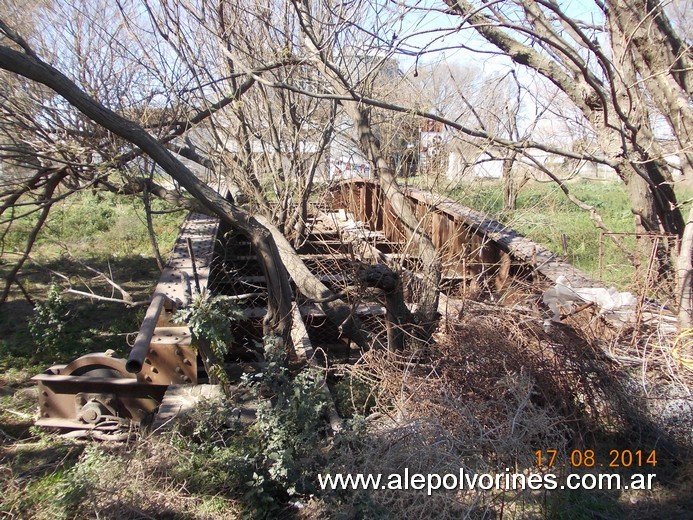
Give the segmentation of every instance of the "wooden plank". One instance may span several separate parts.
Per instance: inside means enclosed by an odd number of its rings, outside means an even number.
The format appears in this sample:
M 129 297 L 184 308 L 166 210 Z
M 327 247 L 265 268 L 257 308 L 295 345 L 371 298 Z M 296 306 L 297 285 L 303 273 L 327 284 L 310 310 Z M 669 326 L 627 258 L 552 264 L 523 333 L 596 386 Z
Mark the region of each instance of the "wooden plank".
M 187 240 L 190 239 L 195 259 L 195 268 L 202 287 L 206 287 L 209 279 L 210 267 L 214 253 L 214 249 L 219 222 L 217 218 L 197 213 L 190 213 L 186 219 L 154 292 L 153 297 L 158 294 L 163 294 L 171 300 L 180 303 L 185 302 L 190 294 L 190 288 L 194 286 L 194 278 L 192 261 L 187 248 Z

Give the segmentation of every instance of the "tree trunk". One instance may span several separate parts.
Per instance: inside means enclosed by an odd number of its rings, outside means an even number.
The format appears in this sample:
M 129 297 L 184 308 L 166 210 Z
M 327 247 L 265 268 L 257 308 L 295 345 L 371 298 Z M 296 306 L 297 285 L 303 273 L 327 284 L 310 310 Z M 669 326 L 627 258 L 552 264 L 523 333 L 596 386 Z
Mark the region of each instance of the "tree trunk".
M 382 155 L 378 140 L 374 135 L 370 124 L 367 110 L 358 106 L 355 102 L 346 102 L 348 111 L 356 123 L 359 141 L 361 147 L 375 168 L 376 176 L 379 181 L 382 192 L 389 202 L 392 209 L 404 226 L 406 236 L 416 249 L 415 252 L 421 263 L 421 267 L 417 270 L 423 279 L 422 289 L 419 299 L 418 311 L 424 322 L 432 324 L 436 322 L 437 317 L 441 272 L 441 263 L 431 239 L 426 235 L 407 198 L 400 189 L 395 177 L 394 172 Z
M 390 349 L 403 350 L 405 346 L 406 333 L 405 331 L 406 325 L 412 323 L 412 316 L 405 303 L 402 285 L 398 274 L 384 264 L 377 264 L 360 273 L 360 280 L 370 287 L 374 287 L 383 291 L 385 298 L 388 344 Z
M 679 252 L 677 259 L 677 285 L 679 305 L 678 318 L 679 331 L 693 327 L 693 207 L 689 212 L 687 223 L 681 240 Z
M 664 232 L 681 236 L 683 229 L 683 221 L 671 183 L 671 174 L 663 163 L 648 151 L 657 145 L 652 136 L 646 107 L 628 46 L 632 44 L 631 32 L 619 33 L 617 23 L 611 23 L 621 15 L 620 5 L 605 4 L 611 35 L 612 52 L 616 55 L 611 61 L 604 54 L 597 43 L 583 34 L 579 41 L 601 61 L 600 66 L 613 73 L 610 84 L 606 84 L 582 64 L 581 54 L 570 47 L 561 47 L 565 42 L 557 40 L 558 36 L 548 29 L 551 23 L 533 1 L 521 0 L 520 4 L 532 16 L 534 33 L 532 44 L 527 44 L 506 30 L 508 21 L 484 14 L 484 9 L 466 0 L 446 0 L 447 5 L 484 38 L 515 62 L 536 71 L 564 92 L 590 123 L 597 136 L 599 144 L 606 156 L 611 159 L 619 176 L 628 187 L 634 214 L 638 216 L 643 230 L 654 232 Z M 539 52 L 533 44 L 541 41 L 541 37 L 562 48 L 562 52 L 551 55 Z M 551 13 L 567 24 L 571 21 L 556 3 L 550 3 Z M 644 8 L 638 12 L 638 27 L 650 27 L 650 23 L 642 24 L 642 17 L 651 11 Z M 612 71 L 618 65 L 617 72 Z
M 359 320 L 354 314 L 350 306 L 337 300 L 330 300 L 335 294 L 311 273 L 296 253 L 292 246 L 276 227 L 271 224 L 264 216 L 257 216 L 258 221 L 265 225 L 272 234 L 283 263 L 300 292 L 308 298 L 318 303 L 329 320 L 337 327 L 341 334 L 349 338 L 363 349 L 370 347 L 370 340 Z
M 512 176 L 512 169 L 518 152 L 512 151 L 508 156 L 503 159 L 502 164 L 502 174 L 503 192 L 504 210 L 509 211 L 516 210 L 518 190 L 518 184 Z
M 291 290 L 287 279 L 283 274 L 281 258 L 270 232 L 246 212 L 230 203 L 219 194 L 203 183 L 161 144 L 137 124 L 120 116 L 89 96 L 64 74 L 34 55 L 25 54 L 0 45 L 0 68 L 4 69 L 45 85 L 53 90 L 96 123 L 137 146 L 144 152 L 206 208 L 249 238 L 258 254 L 262 268 L 267 280 L 269 304 L 263 327 L 266 335 L 273 334 L 282 337 L 288 346 L 291 327 Z

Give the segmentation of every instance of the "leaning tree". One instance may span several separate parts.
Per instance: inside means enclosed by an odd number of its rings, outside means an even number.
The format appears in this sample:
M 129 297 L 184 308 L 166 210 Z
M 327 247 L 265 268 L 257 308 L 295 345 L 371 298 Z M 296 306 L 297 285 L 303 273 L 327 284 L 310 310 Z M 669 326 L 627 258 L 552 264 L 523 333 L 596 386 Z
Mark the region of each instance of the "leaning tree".
M 6 20 L 0 20 L 0 66 L 21 88 L 44 95 L 46 99 L 34 103 L 30 109 L 43 114 L 54 105 L 62 116 L 60 132 L 46 129 L 47 141 L 41 143 L 43 150 L 32 149 L 28 155 L 40 158 L 43 163 L 32 168 L 26 160 L 22 166 L 28 173 L 17 175 L 3 194 L 3 209 L 14 213 L 18 200 L 40 214 L 21 259 L 8 274 L 5 289 L 8 293 L 54 203 L 72 192 L 56 189 L 69 178 L 76 190 L 91 187 L 130 192 L 147 188 L 151 193 L 173 200 L 177 195 L 140 177 L 122 179 L 120 175 L 145 155 L 184 188 L 188 197 L 178 197 L 175 202 L 216 214 L 249 238 L 259 255 L 268 284 L 269 306 L 264 332 L 287 337 L 290 324 L 291 291 L 285 273 L 287 269 L 305 296 L 319 302 L 330 319 L 342 327 L 343 333 L 363 347 L 367 346 L 367 337 L 354 322 L 350 307 L 339 300 L 318 280 L 308 272 L 275 226 L 276 218 L 255 216 L 227 199 L 199 179 L 173 152 L 213 167 L 218 166 L 212 157 L 201 157 L 189 130 L 208 124 L 204 134 L 219 138 L 211 118 L 229 108 L 238 108 L 243 95 L 256 84 L 259 75 L 292 64 L 292 57 L 280 56 L 279 61 L 239 72 L 226 68 L 222 79 L 215 75 L 214 83 L 226 85 L 209 95 L 209 85 L 183 52 L 174 45 L 163 50 L 156 38 L 157 28 L 135 39 L 140 46 L 150 36 L 153 41 L 133 57 L 128 45 L 110 40 L 105 52 L 115 49 L 134 59 L 124 67 L 130 72 L 139 70 L 145 78 L 113 88 L 109 74 L 101 77 L 82 68 L 91 61 L 82 58 L 81 33 L 75 30 L 74 46 L 64 47 L 65 56 L 57 58 L 42 44 L 38 53 L 35 46 L 41 38 L 26 39 Z M 121 13 L 123 32 L 128 34 L 143 29 L 137 26 L 147 19 L 143 14 Z M 105 39 L 113 27 L 103 28 L 93 12 L 92 17 L 77 25 L 77 29 L 101 27 Z M 73 148 L 83 153 L 84 157 L 63 159 L 55 149 Z M 123 97 L 109 98 L 108 93 L 129 93 L 138 100 L 128 105 L 121 102 Z M 301 123 L 298 110 L 293 105 L 294 113 L 286 115 L 296 127 Z M 171 67 L 180 72 L 174 83 L 163 73 Z M 72 78 L 46 61 L 64 63 Z M 329 136 L 330 110 L 320 113 L 328 120 L 322 131 Z M 14 143 L 21 142 L 21 136 L 12 130 L 8 135 Z M 157 99 L 156 110 L 147 110 L 146 101 Z M 174 99 L 162 102 L 171 89 L 178 95 Z M 309 179 L 303 186 L 302 197 L 308 199 Z M 307 173 L 314 176 L 315 166 L 308 162 Z M 18 96 L 16 91 L 5 98 L 13 101 Z M 96 78 L 96 88 L 92 88 L 88 80 Z M 47 120 L 43 115 L 37 119 L 44 124 Z M 202 65 L 209 72 L 209 62 Z M 233 114 L 242 119 L 238 109 Z M 144 91 L 153 84 L 153 91 Z M 181 135 L 190 138 L 181 142 Z M 5 149 L 12 149 L 12 142 Z
M 41 221 L 46 219 L 58 186 L 97 186 L 141 191 L 152 179 L 115 183 L 115 172 L 133 169 L 144 150 L 162 169 L 176 170 L 171 151 L 202 163 L 227 178 L 256 203 L 257 212 L 287 233 L 298 230 L 317 164 L 297 152 L 290 164 L 276 159 L 287 150 L 298 152 L 306 137 L 325 151 L 336 122 L 346 113 L 356 131 L 356 141 L 378 175 L 386 196 L 402 217 L 423 265 L 424 281 L 423 313 L 433 315 L 440 268 L 429 240 L 402 197 L 373 116 L 388 111 L 439 121 L 472 141 L 484 143 L 509 161 L 521 157 L 533 162 L 532 149 L 578 161 L 589 161 L 613 168 L 625 184 L 639 231 L 677 237 L 681 244 L 676 263 L 682 326 L 691 325 L 691 256 L 693 227 L 685 223 L 673 187 L 672 167 L 689 177 L 693 168 L 689 134 L 692 130 L 691 57 L 688 43 L 678 35 L 660 4 L 649 0 L 596 0 L 579 11 L 555 0 L 482 2 L 451 0 L 423 5 L 365 0 L 346 3 L 294 1 L 273 1 L 271 10 L 256 2 L 187 2 L 179 5 L 151 0 L 108 2 L 95 8 L 80 3 L 70 11 L 87 17 L 64 30 L 15 25 L 5 19 L 2 25 L 2 68 L 13 73 L 5 77 L 2 118 L 14 125 L 0 143 L 27 167 L 3 196 L 3 211 L 14 211 L 16 193 L 35 194 Z M 564 146 L 518 130 L 503 133 L 480 120 L 463 120 L 394 94 L 405 89 L 406 77 L 397 73 L 388 78 L 389 88 L 378 90 L 376 78 L 395 58 L 412 64 L 444 50 L 459 50 L 464 58 L 487 56 L 495 68 L 513 69 L 519 82 L 535 81 L 558 93 L 554 98 L 570 105 L 574 119 L 595 146 Z M 281 198 L 278 212 L 271 214 L 261 178 L 265 172 Z M 106 112 L 86 113 L 83 95 L 112 109 L 107 118 L 93 121 Z M 304 289 L 311 299 L 324 300 L 325 288 L 312 278 Z M 182 183 L 200 203 L 210 206 L 210 194 L 201 187 Z M 658 120 L 666 124 L 676 150 L 662 146 Z M 660 250 L 660 264 L 664 273 L 674 248 Z M 109 8 L 114 21 L 105 27 L 96 13 Z M 108 126 L 116 113 L 125 127 L 117 131 Z M 58 92 L 82 112 L 71 111 L 52 91 Z M 151 192 L 176 197 L 159 186 L 149 186 Z M 68 17 L 54 16 L 50 23 L 58 27 Z M 70 3 L 47 3 L 47 12 Z M 209 140 L 201 140 L 192 129 L 202 129 Z M 550 168 L 537 162 L 534 166 L 551 176 Z M 256 146 L 266 147 L 262 160 L 256 152 Z M 23 4 L 18 0 L 3 0 L 8 6 Z M 54 40 L 70 36 L 70 45 Z M 245 223 L 250 215 L 235 214 Z
M 592 162 L 613 168 L 623 182 L 628 193 L 638 232 L 648 235 L 664 233 L 671 240 L 659 242 L 658 258 L 661 275 L 671 274 L 671 258 L 675 256 L 681 327 L 690 327 L 693 310 L 691 285 L 693 229 L 685 223 L 674 189 L 674 169 L 687 178 L 693 173 L 693 155 L 690 150 L 693 116 L 690 44 L 679 36 L 660 3 L 652 1 L 596 0 L 580 9 L 554 0 L 507 0 L 496 2 L 453 0 L 430 4 L 390 4 L 373 0 L 340 4 L 293 0 L 292 4 L 301 17 L 309 59 L 316 62 L 336 95 L 352 113 L 359 129 L 367 129 L 366 107 L 377 107 L 435 119 L 470 137 L 486 140 L 495 148 L 507 148 L 510 157 L 520 153 L 543 172 L 559 180 L 547 166 L 534 159 L 530 151 L 537 150 L 575 160 Z M 340 31 L 368 44 L 365 49 L 376 49 L 384 61 L 389 55 L 407 58 L 414 62 L 441 51 L 459 50 L 464 57 L 484 56 L 496 66 L 514 69 L 521 81 L 541 82 L 561 94 L 555 99 L 571 105 L 576 122 L 596 144 L 588 149 L 563 145 L 515 132 L 504 136 L 474 124 L 468 124 L 418 105 L 401 106 L 396 99 L 373 98 L 361 82 L 354 82 L 338 65 L 331 50 L 340 40 Z M 573 197 L 574 201 L 591 212 L 597 225 L 603 225 L 593 209 Z M 669 135 L 676 147 L 663 145 Z M 362 138 L 364 148 L 373 147 Z M 669 126 L 663 133 L 660 122 Z

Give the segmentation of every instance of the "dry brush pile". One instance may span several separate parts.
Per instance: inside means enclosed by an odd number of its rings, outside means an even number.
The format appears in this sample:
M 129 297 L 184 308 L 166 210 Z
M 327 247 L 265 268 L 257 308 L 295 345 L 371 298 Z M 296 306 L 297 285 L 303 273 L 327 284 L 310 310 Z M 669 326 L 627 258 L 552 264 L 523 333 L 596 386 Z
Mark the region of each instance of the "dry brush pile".
M 678 388 L 683 394 L 693 386 L 684 368 L 677 370 L 677 380 L 658 363 L 642 363 L 637 370 L 616 361 L 616 357 L 594 333 L 595 317 L 585 312 L 547 330 L 536 316 L 500 306 L 469 302 L 460 317 L 446 323 L 433 345 L 423 350 L 396 353 L 376 350 L 368 352 L 357 365 L 343 368 L 352 384 L 354 400 L 366 405 L 360 410 L 369 414 L 365 435 L 348 437 L 340 446 L 331 470 L 352 473 L 401 474 L 407 467 L 410 473 L 459 474 L 461 467 L 468 473 L 538 472 L 535 450 L 558 449 L 558 460 L 567 460 L 572 450 L 620 448 L 656 448 L 665 457 L 686 462 L 690 454 L 691 414 L 683 421 L 664 421 L 659 401 L 647 398 L 657 388 Z M 420 518 L 435 510 L 437 518 L 533 517 L 547 514 L 547 491 L 438 491 L 429 496 L 425 490 L 400 490 L 361 491 L 334 499 L 343 505 L 355 498 L 354 505 L 344 507 L 355 515 L 397 512 L 399 518 Z M 363 398 L 363 387 L 369 389 L 369 399 Z M 617 339 L 624 340 L 623 330 Z

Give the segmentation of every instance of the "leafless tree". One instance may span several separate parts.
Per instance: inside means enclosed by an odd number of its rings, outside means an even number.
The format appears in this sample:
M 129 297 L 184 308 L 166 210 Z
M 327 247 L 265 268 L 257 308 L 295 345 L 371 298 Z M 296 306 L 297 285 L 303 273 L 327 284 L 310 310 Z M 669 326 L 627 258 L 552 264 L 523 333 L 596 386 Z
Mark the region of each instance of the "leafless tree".
M 626 185 L 638 230 L 650 233 L 665 233 L 674 237 L 684 237 L 685 224 L 673 188 L 672 165 L 666 159 L 672 155 L 662 144 L 653 122 L 655 113 L 668 123 L 670 133 L 678 144 L 678 170 L 688 178 L 693 162 L 689 145 L 692 119 L 690 67 L 691 55 L 689 46 L 676 32 L 659 3 L 642 0 L 636 2 L 606 1 L 587 6 L 582 16 L 568 12 L 555 0 L 527 1 L 480 2 L 446 0 L 444 4 L 430 6 L 400 4 L 391 7 L 399 20 L 408 19 L 409 23 L 394 22 L 404 31 L 390 34 L 388 27 L 363 21 L 346 13 L 358 9 L 352 4 L 338 12 L 349 31 L 361 29 L 362 40 L 377 41 L 391 53 L 418 58 L 445 49 L 461 49 L 468 53 L 482 53 L 516 69 L 520 78 L 535 78 L 555 87 L 574 107 L 584 126 L 592 132 L 598 149 L 587 153 L 530 138 L 496 137 L 477 125 L 471 127 L 430 112 L 422 107 L 403 107 L 387 100 L 373 99 L 355 83 L 336 94 L 361 104 L 418 114 L 445 123 L 469 136 L 490 139 L 494 145 L 522 152 L 533 148 L 575 159 L 595 161 L 613 168 Z M 677 273 L 683 302 L 690 301 L 690 250 L 682 250 L 678 258 Z M 313 41 L 315 56 L 328 63 L 330 38 L 320 35 Z M 668 248 L 659 249 L 660 272 L 665 273 L 670 263 L 669 254 L 675 253 L 672 239 Z M 375 1 L 367 3 L 371 14 L 387 9 L 384 4 Z M 315 26 L 326 16 L 322 14 L 306 14 L 306 19 Z M 690 306 L 683 304 L 682 313 L 690 315 Z M 435 22 L 421 22 L 427 16 L 435 17 Z M 336 75 L 336 67 L 328 67 L 329 74 Z
M 626 185 L 639 228 L 647 232 L 665 232 L 693 245 L 693 229 L 684 222 L 673 188 L 671 153 L 677 154 L 679 171 L 689 177 L 693 166 L 690 148 L 691 116 L 690 48 L 657 2 L 596 1 L 581 14 L 565 10 L 556 0 L 484 2 L 452 0 L 426 6 L 365 0 L 343 4 L 295 0 L 274 2 L 271 9 L 258 3 L 121 1 L 114 4 L 103 0 L 96 6 L 63 2 L 37 19 L 66 27 L 66 31 L 30 31 L 30 45 L 6 19 L 2 27 L 3 46 L 29 60 L 41 58 L 66 72 L 82 91 L 146 130 L 157 143 L 229 179 L 253 203 L 248 207 L 286 234 L 301 237 L 305 206 L 343 109 L 356 130 L 356 140 L 381 181 L 384 192 L 406 223 L 429 289 L 422 298 L 424 314 L 433 314 L 440 272 L 430 240 L 424 234 L 398 188 L 392 156 L 397 154 L 398 135 L 417 132 L 417 116 L 438 122 L 495 154 L 510 171 L 520 156 L 532 163 L 531 149 L 613 168 Z M 3 197 L 3 211 L 18 212 L 17 197 L 35 194 L 35 212 L 49 208 L 57 186 L 97 186 L 134 192 L 145 188 L 164 197 L 180 197 L 143 177 L 138 162 L 142 152 L 116 132 L 103 130 L 43 87 L 35 87 L 13 73 L 5 84 L 3 140 L 7 160 L 25 161 L 26 173 L 15 178 Z M 445 50 L 487 56 L 495 69 L 512 70 L 518 87 L 503 106 L 467 120 L 432 104 L 400 95 L 407 79 L 397 72 L 396 59 L 407 60 L 415 72 L 425 57 Z M 526 82 L 536 83 L 554 99 L 544 103 L 535 89 L 532 109 L 567 115 L 579 130 L 583 146 L 546 140 L 537 129 L 518 121 L 529 109 L 516 101 L 521 88 L 529 92 Z M 682 301 L 690 301 L 691 251 L 683 248 L 677 265 Z M 666 122 L 678 149 L 674 152 L 662 146 L 654 116 Z M 469 91 L 455 100 L 458 108 L 478 109 Z M 104 27 L 96 13 L 106 10 L 118 21 Z M 400 122 L 387 128 L 385 111 L 399 114 Z M 690 313 L 690 305 L 682 305 L 682 324 Z M 661 251 L 663 270 L 670 253 Z
M 345 13 L 338 7 L 334 8 L 328 3 L 320 5 L 298 0 L 291 1 L 299 19 L 304 42 L 304 58 L 315 66 L 321 73 L 332 94 L 338 97 L 345 112 L 352 121 L 355 129 L 357 142 L 373 168 L 383 194 L 403 224 L 408 238 L 421 264 L 419 271 L 422 278 L 419 306 L 422 317 L 429 323 L 433 321 L 437 308 L 441 270 L 441 264 L 431 240 L 422 229 L 420 222 L 398 184 L 393 166 L 387 159 L 373 127 L 371 109 L 359 101 L 363 93 L 372 93 L 370 87 L 379 74 L 392 74 L 388 70 L 388 55 L 377 52 L 381 47 L 378 35 L 370 35 L 345 50 L 344 43 L 351 32 L 351 25 L 342 25 L 344 33 L 335 30 Z M 358 24 L 358 18 L 352 18 L 351 23 Z M 337 61 L 332 59 L 333 54 L 339 56 Z M 335 54 L 340 49 L 343 54 Z
M 163 108 L 148 111 L 140 101 L 125 107 L 118 98 L 110 103 L 119 113 L 99 102 L 95 97 L 107 94 L 70 78 L 44 60 L 27 41 L 3 19 L 0 28 L 4 37 L 0 50 L 0 68 L 12 73 L 14 78 L 27 78 L 48 88 L 46 95 L 63 109 L 92 128 L 88 135 L 96 140 L 82 147 L 88 157 L 99 154 L 96 165 L 87 160 L 80 162 L 80 182 L 88 174 L 86 185 L 105 187 L 117 191 L 138 192 L 145 188 L 151 193 L 186 206 L 217 214 L 248 237 L 258 252 L 268 282 L 269 308 L 265 321 L 265 332 L 287 336 L 289 330 L 291 293 L 284 269 L 288 269 L 304 294 L 322 305 L 328 317 L 342 327 L 343 333 L 362 346 L 367 346 L 366 336 L 357 324 L 351 325 L 353 319 L 350 307 L 341 302 L 305 268 L 269 217 L 254 216 L 237 205 L 229 202 L 197 177 L 166 148 L 172 148 L 175 152 L 215 170 L 219 166 L 212 159 L 197 154 L 195 147 L 187 146 L 187 141 L 192 141 L 189 131 L 204 122 L 209 126 L 203 134 L 220 138 L 214 131 L 218 123 L 211 116 L 222 117 L 224 109 L 240 104 L 241 97 L 253 86 L 260 75 L 292 61 L 289 57 L 277 64 L 262 64 L 259 69 L 247 69 L 242 72 L 231 71 L 221 79 L 216 79 L 221 94 L 202 98 L 206 91 L 202 75 L 192 67 L 182 67 L 179 78 L 185 86 L 175 83 L 177 98 L 167 98 Z M 43 189 L 38 206 L 42 214 L 29 239 L 25 259 L 50 210 L 51 197 L 57 187 L 72 171 L 64 168 L 47 182 L 19 184 L 19 189 L 7 190 L 5 207 L 15 209 L 17 199 L 32 190 Z M 121 180 L 117 174 L 137 163 L 144 153 L 184 189 L 188 196 L 180 196 L 137 175 Z M 156 53 L 145 48 L 132 64 L 133 70 L 148 70 Z M 171 51 L 183 62 L 193 55 L 184 55 L 175 45 L 165 50 L 158 49 L 163 67 L 172 59 Z M 164 92 L 153 94 L 153 99 L 167 91 L 162 70 L 158 69 L 151 83 Z M 123 16 L 123 26 L 129 31 L 135 31 L 144 18 Z M 67 65 L 73 77 L 81 78 L 78 59 L 76 66 Z M 318 166 L 314 159 L 304 171 L 314 175 Z M 22 266 L 17 264 L 10 274 L 6 288 L 8 293 L 11 279 Z M 150 35 L 162 31 L 154 17 L 153 23 Z M 311 182 L 309 178 L 302 193 L 307 200 Z M 66 125 L 70 135 L 83 135 L 70 125 Z M 209 62 L 214 61 L 209 57 L 203 68 L 213 77 Z M 30 83 L 30 90 L 42 91 L 42 87 Z M 235 153 L 229 153 L 231 163 L 239 159 Z M 296 126 L 305 123 L 297 118 L 291 122 Z M 146 116 L 152 113 L 158 116 L 155 122 Z M 185 26 L 176 26 L 177 31 L 185 33 Z M 322 131 L 329 136 L 329 122 Z M 68 57 L 79 55 L 67 49 Z M 276 106 L 267 101 L 266 106 L 274 110 Z M 323 145 L 329 139 L 320 134 Z M 193 87 L 187 87 L 187 79 L 193 82 Z M 182 135 L 189 139 L 180 142 Z M 123 2 L 117 8 L 123 11 Z
M 521 0 L 484 5 L 464 0 L 447 0 L 450 11 L 460 17 L 463 27 L 471 30 L 518 65 L 535 71 L 559 88 L 581 112 L 595 133 L 599 146 L 627 187 L 633 212 L 642 231 L 663 232 L 680 237 L 684 235 L 684 223 L 673 188 L 673 177 L 665 158 L 667 154 L 656 137 L 647 100 L 651 100 L 659 113 L 665 118 L 678 145 L 681 171 L 688 176 L 692 173 L 693 159 L 689 146 L 693 122 L 693 108 L 691 104 L 690 49 L 674 30 L 659 3 L 646 0 L 631 2 L 614 1 L 596 2 L 591 11 L 600 20 L 596 25 L 569 15 L 559 3 L 553 0 L 533 2 Z M 679 259 L 679 277 L 690 277 L 690 251 L 682 250 Z M 680 285 L 682 291 L 689 291 L 690 281 Z M 663 253 L 659 259 L 666 265 Z

